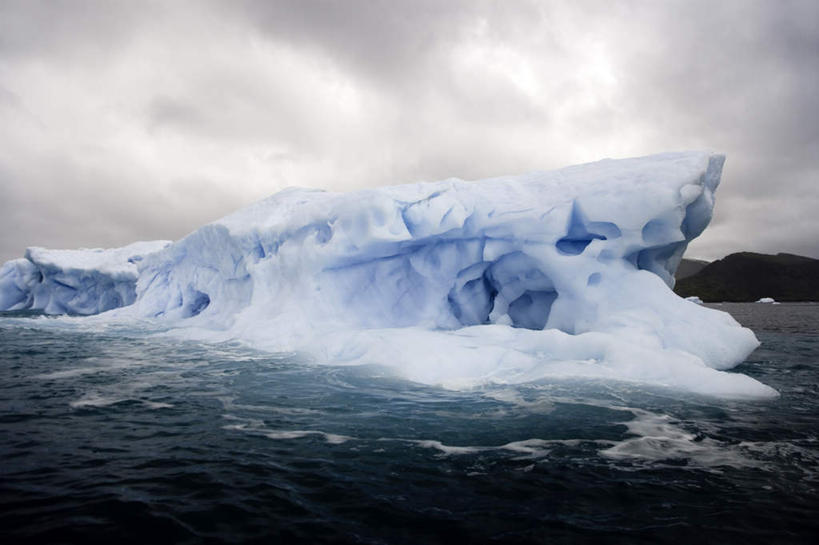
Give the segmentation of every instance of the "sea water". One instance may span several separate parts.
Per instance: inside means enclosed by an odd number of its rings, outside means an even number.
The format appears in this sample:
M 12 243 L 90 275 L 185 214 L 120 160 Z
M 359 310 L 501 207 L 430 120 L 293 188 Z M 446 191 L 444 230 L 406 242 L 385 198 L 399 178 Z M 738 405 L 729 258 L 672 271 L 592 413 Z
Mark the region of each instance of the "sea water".
M 812 543 L 819 529 L 819 304 L 715 304 L 755 331 L 763 345 L 736 369 L 776 388 L 782 396 L 772 400 L 727 400 L 637 384 L 565 379 L 515 386 L 494 386 L 454 392 L 400 380 L 381 367 L 341 367 L 307 364 L 296 354 L 267 354 L 234 344 L 208 345 L 179 341 L 155 332 L 121 327 L 86 327 L 82 320 L 57 320 L 21 312 L 0 315 L 0 536 L 1 543 L 520 543 L 598 542 L 647 543 Z

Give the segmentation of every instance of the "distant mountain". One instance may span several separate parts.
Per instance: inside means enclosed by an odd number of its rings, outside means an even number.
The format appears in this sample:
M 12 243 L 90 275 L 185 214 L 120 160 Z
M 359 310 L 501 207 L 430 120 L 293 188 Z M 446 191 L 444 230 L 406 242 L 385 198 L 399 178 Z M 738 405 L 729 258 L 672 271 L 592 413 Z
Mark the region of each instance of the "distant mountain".
M 683 258 L 676 271 L 675 277 L 678 281 L 693 275 L 701 271 L 701 270 L 710 263 L 703 260 Z
M 819 260 L 807 257 L 783 253 L 772 255 L 744 252 L 729 255 L 706 265 L 698 272 L 692 275 L 679 278 L 674 289 L 676 293 L 684 297 L 697 295 L 705 302 L 719 302 L 723 301 L 746 302 L 756 301 L 763 297 L 771 297 L 778 301 L 819 301 Z

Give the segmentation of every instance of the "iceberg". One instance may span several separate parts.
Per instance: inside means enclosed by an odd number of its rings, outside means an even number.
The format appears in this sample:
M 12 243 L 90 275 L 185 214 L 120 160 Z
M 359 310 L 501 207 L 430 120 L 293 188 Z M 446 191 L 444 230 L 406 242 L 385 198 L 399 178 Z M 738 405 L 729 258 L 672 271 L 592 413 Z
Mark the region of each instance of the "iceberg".
M 727 314 L 686 301 L 673 293 L 674 274 L 689 242 L 708 226 L 725 157 L 706 152 L 682 152 L 619 160 L 606 160 L 552 171 L 474 181 L 452 179 L 343 193 L 290 188 L 205 226 L 174 243 L 149 243 L 131 250 L 120 249 L 107 265 L 76 267 L 70 254 L 28 251 L 27 260 L 7 262 L 0 277 L 0 307 L 93 313 L 119 307 L 94 318 L 100 320 L 148 320 L 164 324 L 178 335 L 212 341 L 241 340 L 265 350 L 299 352 L 321 364 L 380 364 L 409 380 L 455 388 L 473 387 L 489 383 L 520 383 L 558 377 L 582 377 L 645 382 L 711 395 L 772 397 L 776 391 L 743 374 L 726 373 L 759 345 L 754 335 Z M 64 278 L 87 280 L 71 284 L 73 299 L 63 293 Z
M 36 247 L 28 248 L 23 258 L 6 262 L 0 269 L 0 310 L 41 310 L 49 314 L 74 314 L 85 315 L 96 314 L 133 303 L 136 298 L 136 286 L 138 275 L 137 263 L 141 257 L 166 247 L 171 241 L 136 242 L 123 248 L 107 249 L 53 250 Z

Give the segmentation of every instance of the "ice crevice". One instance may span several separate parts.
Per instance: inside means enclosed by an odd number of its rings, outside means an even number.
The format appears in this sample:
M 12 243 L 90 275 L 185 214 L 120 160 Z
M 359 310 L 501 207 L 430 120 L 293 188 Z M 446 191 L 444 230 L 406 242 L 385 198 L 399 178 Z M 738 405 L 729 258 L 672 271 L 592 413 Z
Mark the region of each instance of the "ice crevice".
M 673 274 L 688 245 L 710 222 L 724 157 L 710 152 L 682 152 L 619 160 L 606 160 L 559 170 L 470 182 L 455 179 L 341 193 L 290 188 L 205 226 L 176 242 L 141 243 L 139 248 L 108 250 L 109 262 L 77 266 L 80 255 L 39 249 L 0 268 L 0 309 L 36 308 L 55 313 L 101 314 L 97 320 L 155 319 L 186 335 L 209 340 L 239 339 L 268 350 L 300 351 L 320 363 L 389 365 L 410 380 L 458 388 L 568 376 L 589 376 L 646 382 L 713 395 L 770 396 L 773 390 L 744 375 L 722 372 L 742 361 L 758 344 L 753 334 L 725 314 L 681 299 L 672 293 Z

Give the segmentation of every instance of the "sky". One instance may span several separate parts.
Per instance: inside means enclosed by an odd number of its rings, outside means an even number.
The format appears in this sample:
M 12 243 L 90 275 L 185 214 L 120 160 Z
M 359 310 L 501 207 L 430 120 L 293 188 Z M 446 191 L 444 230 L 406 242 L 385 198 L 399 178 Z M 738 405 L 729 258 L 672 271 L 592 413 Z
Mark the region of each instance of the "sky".
M 136 240 L 177 239 L 206 223 L 288 186 L 347 190 L 449 178 L 473 179 L 556 168 L 583 162 L 689 149 L 725 152 L 727 159 L 712 225 L 690 246 L 687 256 L 713 260 L 735 251 L 786 252 L 819 257 L 819 2 L 814 0 L 558 1 L 407 0 L 337 1 L 14 1 L 0 0 L 0 262 L 21 256 L 28 245 L 61 248 L 121 246 Z

